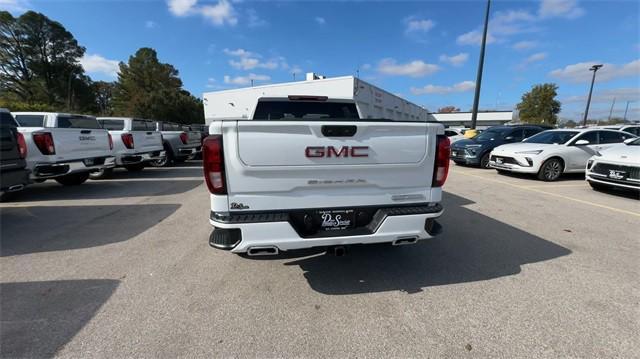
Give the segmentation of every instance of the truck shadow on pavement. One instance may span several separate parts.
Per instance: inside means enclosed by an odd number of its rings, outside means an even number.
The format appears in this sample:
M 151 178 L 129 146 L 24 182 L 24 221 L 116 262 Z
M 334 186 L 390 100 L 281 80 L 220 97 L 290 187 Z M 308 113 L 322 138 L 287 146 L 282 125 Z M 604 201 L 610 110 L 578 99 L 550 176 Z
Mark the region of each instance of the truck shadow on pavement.
M 89 181 L 84 184 L 77 186 L 62 186 L 52 181 L 41 184 L 35 184 L 27 187 L 21 192 L 16 194 L 12 202 L 17 203 L 31 201 L 81 200 L 84 199 L 109 199 L 113 198 L 151 196 L 170 195 L 180 194 L 191 190 L 204 183 L 201 179 L 173 181 L 169 178 L 165 179 L 156 179 L 138 180 L 134 179 L 122 180 L 109 180 Z
M 177 204 L 147 204 L 141 205 L 68 206 L 5 207 L 1 209 L 2 225 L 0 229 L 0 256 L 4 257 L 23 254 L 95 247 L 128 240 L 154 226 L 175 212 L 181 206 Z
M 354 294 L 400 290 L 409 293 L 421 292 L 426 287 L 487 280 L 520 273 L 522 265 L 549 260 L 570 254 L 570 250 L 464 207 L 474 202 L 446 192 L 442 201 L 446 212 L 439 220 L 445 230 L 440 236 L 408 246 L 394 247 L 388 244 L 357 246 L 352 248 L 346 256 L 318 255 L 299 259 L 285 264 L 300 266 L 311 288 L 320 293 L 331 295 Z
M 2 317 L 0 323 L 0 356 L 4 358 L 34 358 L 53 357 L 58 350 L 67 343 L 84 327 L 100 308 L 111 296 L 119 285 L 118 280 L 97 279 L 93 280 L 74 280 L 30 282 L 4 283 L 0 284 L 0 305 L 2 309 Z

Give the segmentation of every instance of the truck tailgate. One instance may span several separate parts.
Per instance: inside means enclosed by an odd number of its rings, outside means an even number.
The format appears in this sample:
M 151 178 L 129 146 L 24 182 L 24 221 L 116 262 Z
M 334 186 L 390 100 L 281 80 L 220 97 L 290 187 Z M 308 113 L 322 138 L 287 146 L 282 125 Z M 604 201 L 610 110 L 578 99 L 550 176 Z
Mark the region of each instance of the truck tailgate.
M 313 208 L 325 208 L 341 206 L 394 205 L 429 202 L 433 200 L 430 188 L 433 174 L 437 133 L 442 130 L 442 125 L 436 123 L 379 121 L 252 121 L 223 122 L 225 138 L 224 147 L 229 202 L 233 210 L 234 206 L 252 210 L 262 210 L 306 208 L 313 202 Z
M 109 146 L 108 135 L 108 131 L 103 129 L 58 128 L 47 128 L 42 131 L 51 132 L 54 142 L 56 154 L 54 158 L 58 161 L 79 159 L 108 156 L 112 154 Z
M 148 152 L 161 150 L 163 149 L 161 133 L 157 131 L 131 131 L 134 139 L 134 148 L 136 153 L 141 152 Z

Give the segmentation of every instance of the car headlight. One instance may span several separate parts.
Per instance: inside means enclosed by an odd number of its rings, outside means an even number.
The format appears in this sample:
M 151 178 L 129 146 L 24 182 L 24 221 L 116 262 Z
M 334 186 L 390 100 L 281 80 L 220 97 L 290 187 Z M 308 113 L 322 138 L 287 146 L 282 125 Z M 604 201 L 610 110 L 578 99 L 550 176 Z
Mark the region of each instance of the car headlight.
M 514 152 L 517 154 L 528 154 L 537 155 L 543 152 L 543 150 L 530 150 L 526 151 Z

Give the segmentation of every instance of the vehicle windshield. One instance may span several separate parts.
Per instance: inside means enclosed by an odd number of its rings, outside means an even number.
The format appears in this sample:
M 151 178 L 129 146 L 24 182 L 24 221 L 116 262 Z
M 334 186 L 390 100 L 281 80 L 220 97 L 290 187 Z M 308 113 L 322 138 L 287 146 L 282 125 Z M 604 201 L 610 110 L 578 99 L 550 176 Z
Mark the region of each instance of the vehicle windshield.
M 529 143 L 550 144 L 564 144 L 579 133 L 578 131 L 545 131 L 539 133 L 524 140 L 523 142 Z
M 496 140 L 497 139 L 501 139 L 506 136 L 507 133 L 511 132 L 512 129 L 508 128 L 496 128 L 494 129 L 488 129 L 479 134 L 475 139 L 480 142 Z
M 637 138 L 633 141 L 626 143 L 627 145 L 634 146 L 640 146 L 640 137 Z

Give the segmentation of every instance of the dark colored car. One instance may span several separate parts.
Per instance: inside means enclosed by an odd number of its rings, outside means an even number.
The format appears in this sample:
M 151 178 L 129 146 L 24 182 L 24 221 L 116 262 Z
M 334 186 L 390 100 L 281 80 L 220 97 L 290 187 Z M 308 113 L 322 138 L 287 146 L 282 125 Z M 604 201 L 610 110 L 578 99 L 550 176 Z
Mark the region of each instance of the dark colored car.
M 9 194 L 23 189 L 27 184 L 29 180 L 29 172 L 26 168 L 26 160 L 27 148 L 25 140 L 22 134 L 18 132 L 18 126 L 10 112 L 5 109 L 0 109 L 0 200 L 4 200 Z
M 489 156 L 492 150 L 496 147 L 504 144 L 518 142 L 535 134 L 551 128 L 552 127 L 537 125 L 516 125 L 512 126 L 500 126 L 490 127 L 474 138 L 458 140 L 451 145 L 451 159 L 457 164 L 479 166 L 483 168 L 489 168 Z

